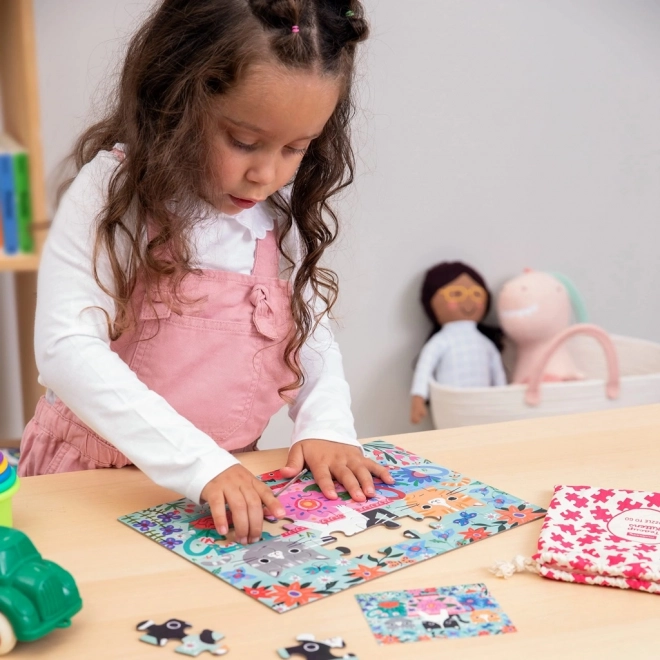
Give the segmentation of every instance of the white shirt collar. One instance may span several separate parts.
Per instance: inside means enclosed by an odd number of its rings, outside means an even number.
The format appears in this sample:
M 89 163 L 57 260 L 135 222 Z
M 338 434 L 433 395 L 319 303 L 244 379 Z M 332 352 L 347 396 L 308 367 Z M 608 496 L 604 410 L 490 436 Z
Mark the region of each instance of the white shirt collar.
M 252 239 L 261 239 L 265 238 L 267 232 L 274 228 L 276 212 L 267 202 L 261 202 L 250 209 L 243 210 L 237 214 L 227 214 L 219 211 L 209 203 L 202 202 L 204 220 L 221 219 L 237 223 L 249 231 Z
M 274 220 L 275 212 L 267 202 L 260 202 L 252 208 L 242 211 L 236 215 L 225 215 L 225 217 L 233 219 L 249 231 L 253 239 L 264 239 L 267 231 L 274 229 Z

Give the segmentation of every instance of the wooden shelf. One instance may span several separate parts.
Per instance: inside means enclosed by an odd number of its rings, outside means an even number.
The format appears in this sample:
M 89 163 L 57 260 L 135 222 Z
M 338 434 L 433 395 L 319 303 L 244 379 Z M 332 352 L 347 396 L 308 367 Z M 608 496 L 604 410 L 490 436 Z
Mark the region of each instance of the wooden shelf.
M 2 102 L 3 124 L 0 128 L 28 148 L 30 176 L 33 218 L 40 220 L 47 218 L 40 125 L 33 0 L 0 0 L 0 83 Z M 19 348 L 24 417 L 26 422 L 33 414 L 37 401 L 43 390 L 36 379 L 38 375 L 34 356 L 33 337 L 36 297 L 36 273 L 39 262 L 39 256 L 47 231 L 34 231 L 36 254 L 9 256 L 0 253 L 0 271 L 15 272 L 15 292 L 18 316 Z
M 39 256 L 35 254 L 27 254 L 7 255 L 0 253 L 0 272 L 5 272 L 9 271 L 18 272 L 33 272 L 37 271 L 39 263 Z

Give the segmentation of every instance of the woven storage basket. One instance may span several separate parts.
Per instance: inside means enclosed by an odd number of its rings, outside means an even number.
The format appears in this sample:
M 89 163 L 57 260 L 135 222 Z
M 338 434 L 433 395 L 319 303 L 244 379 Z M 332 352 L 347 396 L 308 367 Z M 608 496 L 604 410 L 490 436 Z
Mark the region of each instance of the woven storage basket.
M 525 401 L 532 398 L 529 385 L 510 385 L 499 387 L 471 388 L 454 388 L 441 385 L 432 380 L 430 386 L 430 407 L 435 428 L 447 428 L 619 408 L 660 402 L 660 344 L 626 336 L 609 336 L 618 357 L 618 375 L 616 365 L 608 365 L 601 346 L 591 338 L 579 335 L 571 338 L 567 345 L 578 368 L 585 376 L 585 380 L 543 383 L 540 388 L 540 402 L 536 405 L 530 405 Z M 502 358 L 509 372 L 515 358 L 514 352 L 507 346 Z M 611 399 L 606 394 L 607 386 L 618 385 L 618 397 Z

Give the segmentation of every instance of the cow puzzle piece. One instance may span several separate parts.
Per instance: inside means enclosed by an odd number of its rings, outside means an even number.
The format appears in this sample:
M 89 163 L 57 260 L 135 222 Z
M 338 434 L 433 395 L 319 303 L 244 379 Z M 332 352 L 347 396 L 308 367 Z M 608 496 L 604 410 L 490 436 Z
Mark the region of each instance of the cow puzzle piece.
M 159 646 L 165 646 L 169 640 L 183 640 L 186 635 L 186 629 L 192 627 L 192 624 L 179 619 L 172 618 L 168 620 L 163 624 L 156 624 L 151 620 L 141 622 L 135 627 L 139 631 L 145 631 L 144 635 L 140 637 L 140 641 Z
M 449 614 L 448 610 L 444 609 L 437 614 L 429 614 L 420 610 L 418 615 L 425 630 L 437 630 L 453 628 L 460 628 L 460 623 L 466 624 L 470 621 L 463 620 L 459 614 Z
M 219 643 L 225 636 L 221 633 L 205 629 L 199 635 L 188 635 L 183 638 L 182 645 L 174 649 L 178 653 L 196 657 L 204 652 L 208 652 L 212 655 L 218 656 L 225 655 L 229 649 Z
M 302 642 L 301 645 L 277 649 L 278 655 L 282 658 L 286 659 L 294 655 L 301 656 L 307 660 L 358 660 L 357 656 L 351 653 L 340 656 L 334 655 L 331 650 L 335 648 L 345 648 L 345 644 L 343 639 L 339 637 L 335 637 L 317 642 L 314 635 L 310 634 L 301 634 L 296 637 L 296 641 Z

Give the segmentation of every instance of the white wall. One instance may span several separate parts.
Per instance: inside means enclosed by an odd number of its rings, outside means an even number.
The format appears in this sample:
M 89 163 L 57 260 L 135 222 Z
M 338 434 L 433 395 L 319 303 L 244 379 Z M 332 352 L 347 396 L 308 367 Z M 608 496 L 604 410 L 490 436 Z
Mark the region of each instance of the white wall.
M 363 172 L 356 185 L 358 204 L 340 262 L 344 295 L 342 305 L 345 328 L 341 338 L 361 436 L 410 431 L 407 419 L 410 366 L 429 329 L 418 301 L 423 270 L 443 259 L 461 258 L 480 269 L 494 289 L 527 266 L 570 274 L 585 297 L 592 320 L 611 331 L 660 340 L 660 273 L 658 216 L 660 209 L 660 3 L 650 0 L 481 0 L 419 0 L 404 3 L 374 0 L 370 3 L 374 27 L 365 82 L 367 115 Z
M 59 165 L 72 149 L 75 138 L 87 127 L 103 108 L 106 91 L 105 82 L 116 74 L 121 64 L 121 55 L 127 39 L 153 4 L 152 0 L 34 0 L 44 163 L 51 207 L 55 198 L 55 189 L 60 182 Z
M 363 437 L 408 431 L 408 392 L 412 362 L 429 330 L 417 299 L 423 271 L 443 259 L 465 259 L 483 273 L 494 290 L 526 266 L 569 274 L 585 296 L 592 320 L 611 331 L 660 341 L 660 282 L 658 213 L 660 202 L 660 2 L 650 0 L 366 0 L 374 30 L 363 63 L 356 135 L 361 155 L 356 185 L 342 205 L 346 221 L 343 238 L 330 259 L 341 277 L 340 328 L 338 334 L 352 391 L 358 432 Z M 151 3 L 143 0 L 35 0 L 45 163 L 50 176 L 89 117 L 90 99 L 104 73 L 114 67 L 122 41 Z M 266 431 L 265 446 L 286 444 L 290 425 L 282 413 Z
M 13 273 L 0 273 L 0 440 L 14 440 L 21 437 L 24 425 L 22 391 L 20 385 L 20 364 L 16 302 Z

